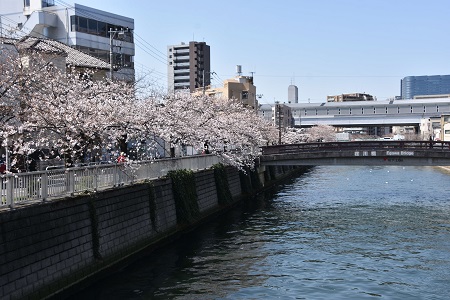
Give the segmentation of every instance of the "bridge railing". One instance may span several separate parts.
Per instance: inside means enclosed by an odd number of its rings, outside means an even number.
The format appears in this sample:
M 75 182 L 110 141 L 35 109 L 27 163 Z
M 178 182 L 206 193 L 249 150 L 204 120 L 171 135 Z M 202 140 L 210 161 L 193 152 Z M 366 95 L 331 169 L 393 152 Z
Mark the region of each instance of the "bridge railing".
M 324 142 L 310 143 L 290 144 L 286 144 L 262 147 L 262 155 L 284 154 L 304 152 L 330 151 L 343 150 L 366 150 L 389 149 L 408 149 L 432 151 L 450 151 L 450 142 L 432 141 L 403 141 L 389 140 L 387 141 L 377 140 L 375 141 L 361 141 L 339 142 Z
M 45 201 L 52 198 L 58 198 L 88 192 L 93 192 L 99 190 L 133 183 L 133 182 L 165 176 L 171 170 L 185 169 L 196 170 L 209 168 L 213 165 L 219 163 L 219 158 L 214 155 L 199 155 L 197 156 L 189 156 L 173 159 L 164 159 L 116 164 L 96 165 L 62 169 L 56 169 L 44 171 L 20 173 L 8 174 L 0 176 L 0 208 L 10 207 L 13 208 L 17 205 Z

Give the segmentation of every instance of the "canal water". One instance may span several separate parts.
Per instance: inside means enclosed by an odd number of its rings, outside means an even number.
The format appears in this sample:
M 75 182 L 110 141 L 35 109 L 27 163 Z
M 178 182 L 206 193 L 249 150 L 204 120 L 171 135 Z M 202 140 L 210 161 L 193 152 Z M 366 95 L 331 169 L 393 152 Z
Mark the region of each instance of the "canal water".
M 426 167 L 395 167 L 326 166 L 314 168 L 307 173 L 257 198 L 252 205 L 247 204 L 208 224 L 178 241 L 156 251 L 80 292 L 70 299 L 304 299 L 450 299 L 450 174 L 438 168 Z

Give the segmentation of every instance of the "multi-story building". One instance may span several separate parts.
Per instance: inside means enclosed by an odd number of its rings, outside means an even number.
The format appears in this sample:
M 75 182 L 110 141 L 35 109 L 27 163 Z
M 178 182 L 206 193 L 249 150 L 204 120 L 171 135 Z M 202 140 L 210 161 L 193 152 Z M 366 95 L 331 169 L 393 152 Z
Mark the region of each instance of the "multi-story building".
M 371 95 L 363 93 L 353 93 L 351 94 L 344 94 L 332 96 L 327 96 L 327 102 L 340 102 L 359 101 L 374 101 L 374 97 Z
M 133 19 L 77 4 L 73 6 L 56 6 L 53 0 L 25 0 L 23 1 L 3 1 L 0 5 L 0 22 L 2 36 L 20 36 L 27 35 L 55 40 L 75 48 L 109 63 L 111 69 L 114 69 L 113 77 L 132 80 L 134 76 L 134 64 L 135 47 L 133 37 L 134 23 Z
M 258 108 L 258 102 L 256 98 L 256 87 L 253 83 L 253 76 L 245 76 L 239 75 L 234 78 L 230 79 L 224 80 L 223 87 L 207 88 L 209 89 L 204 90 L 200 88 L 195 91 L 196 94 L 200 94 L 203 93 L 209 96 L 219 97 L 223 97 L 227 99 L 235 99 L 239 101 L 247 107 L 251 108 L 255 110 Z
M 190 41 L 189 44 L 182 43 L 179 45 L 168 46 L 168 88 L 169 92 L 173 92 L 177 90 L 185 90 L 192 92 L 199 88 L 206 89 L 210 84 L 211 73 L 210 68 L 210 46 L 203 42 Z
M 275 102 L 275 104 L 272 108 L 272 122 L 274 126 L 283 130 L 285 132 L 286 128 L 293 127 L 293 123 L 292 112 L 291 107 L 285 104 L 279 103 L 280 102 Z
M 450 94 L 450 75 L 435 75 L 431 76 L 410 76 L 406 77 L 401 80 L 401 99 L 413 99 L 417 96 L 432 95 L 437 95 Z

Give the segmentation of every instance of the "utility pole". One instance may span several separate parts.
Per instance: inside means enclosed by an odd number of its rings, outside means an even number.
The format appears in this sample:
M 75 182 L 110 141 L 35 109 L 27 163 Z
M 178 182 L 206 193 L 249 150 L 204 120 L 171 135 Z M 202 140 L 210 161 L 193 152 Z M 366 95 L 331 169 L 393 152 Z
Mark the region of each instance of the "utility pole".
M 205 95 L 205 88 L 206 90 L 205 83 L 205 71 L 203 67 L 202 74 L 202 81 L 203 91 L 203 95 Z
M 124 30 L 123 28 L 119 30 L 113 30 L 111 27 L 109 31 L 108 30 L 110 37 L 110 79 L 113 80 L 113 67 L 114 63 L 113 48 L 113 40 L 116 34 L 121 35 L 123 36 L 128 30 L 129 29 Z
M 205 80 L 205 75 L 206 73 L 204 69 L 202 71 L 202 82 L 203 90 L 203 94 L 204 96 L 206 91 Z M 209 71 L 211 72 L 206 72 L 209 73 L 210 76 L 217 73 L 213 72 Z M 209 81 L 210 83 L 211 86 L 211 77 Z
M 276 101 L 275 108 L 275 120 L 279 119 L 278 120 L 278 134 L 279 132 L 278 140 L 278 144 L 281 145 L 282 137 L 282 130 L 281 121 L 282 117 L 281 110 L 281 106 L 278 101 Z

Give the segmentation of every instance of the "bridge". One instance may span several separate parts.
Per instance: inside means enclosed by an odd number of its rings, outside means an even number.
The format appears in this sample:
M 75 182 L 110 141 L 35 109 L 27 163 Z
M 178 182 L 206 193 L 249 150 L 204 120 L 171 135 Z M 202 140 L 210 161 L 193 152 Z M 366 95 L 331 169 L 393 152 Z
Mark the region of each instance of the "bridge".
M 330 142 L 291 144 L 262 147 L 261 165 L 366 165 L 387 166 L 391 165 L 412 166 L 450 166 L 450 142 L 424 141 L 386 141 L 375 141 Z

